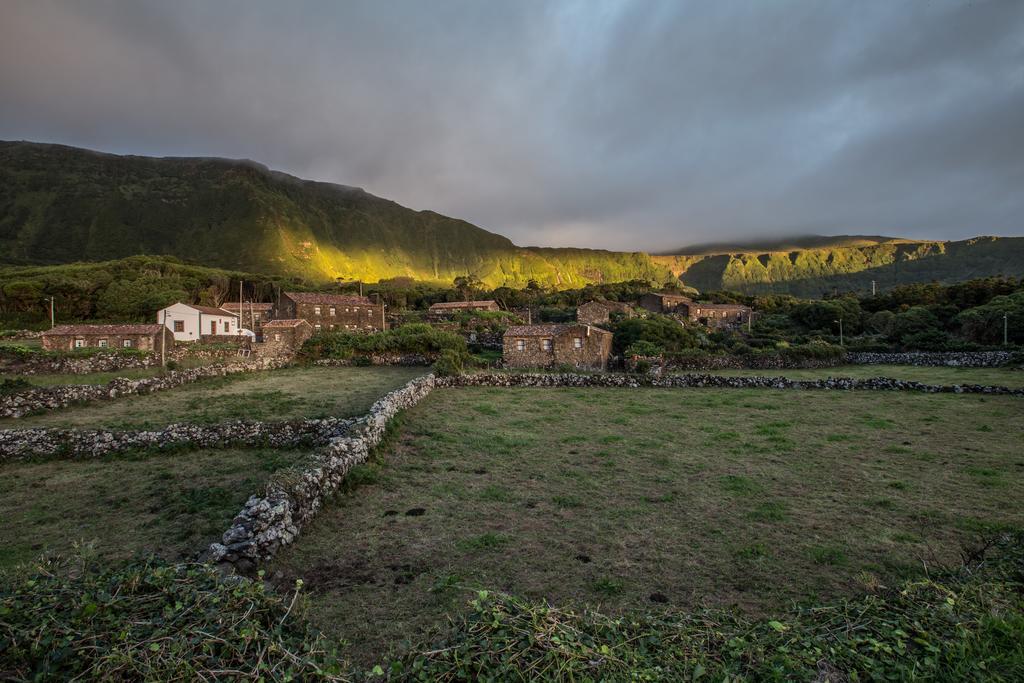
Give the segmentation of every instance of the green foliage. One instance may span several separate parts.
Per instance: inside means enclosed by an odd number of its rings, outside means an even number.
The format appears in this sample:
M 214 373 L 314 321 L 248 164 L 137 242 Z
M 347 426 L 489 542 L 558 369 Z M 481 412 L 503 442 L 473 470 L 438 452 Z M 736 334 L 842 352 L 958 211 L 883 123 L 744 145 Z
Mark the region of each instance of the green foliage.
M 440 352 L 439 356 L 433 367 L 433 372 L 439 376 L 456 376 L 464 373 L 464 367 L 468 354 L 452 348 L 446 348 Z
M 627 349 L 640 342 L 645 342 L 644 349 L 651 350 L 660 349 L 660 352 L 677 352 L 683 349 L 698 347 L 698 336 L 694 330 L 683 326 L 679 321 L 666 316 L 652 315 L 646 318 L 633 318 L 623 320 L 614 326 L 613 346 L 617 353 L 622 353 Z
M 161 278 L 144 277 L 132 280 L 116 280 L 110 283 L 96 299 L 96 315 L 100 318 L 116 320 L 137 320 L 153 318 L 157 311 L 179 301 L 187 301 L 191 298 L 189 292 L 178 282 Z
M 0 382 L 0 396 L 5 395 L 10 395 L 22 392 L 34 388 L 34 384 L 23 378 L 18 377 L 14 378 L 3 378 Z
M 325 358 L 349 359 L 359 356 L 388 353 L 436 355 L 446 350 L 452 350 L 465 358 L 468 353 L 465 339 L 460 335 L 442 330 L 423 323 L 414 323 L 380 332 L 365 334 L 361 333 L 327 332 L 315 335 L 305 342 L 299 353 L 300 358 L 310 360 Z
M 420 681 L 504 680 L 596 681 L 729 680 L 1019 680 L 1024 672 L 1024 598 L 1021 569 L 1024 556 L 1019 536 L 1001 539 L 996 557 L 975 556 L 970 566 L 910 581 L 896 589 L 830 605 L 800 609 L 775 619 L 751 620 L 734 612 L 707 610 L 692 614 L 640 615 L 612 618 L 590 610 L 581 614 L 482 590 L 470 604 L 471 612 L 454 624 L 444 641 L 392 664 L 391 680 Z M 838 562 L 843 556 L 834 549 L 824 549 L 821 561 Z M 618 585 L 612 580 L 603 580 L 599 591 Z
M 139 560 L 110 570 L 83 559 L 46 561 L 28 576 L 14 577 L 0 591 L 0 670 L 15 680 L 214 680 L 230 671 L 233 678 L 252 680 L 340 680 L 337 661 L 308 627 L 290 612 L 297 596 L 277 597 L 264 591 L 262 581 L 224 580 L 212 567 L 204 565 L 168 565 L 156 560 Z
M 980 343 L 999 344 L 1003 342 L 1003 327 L 1005 314 L 1008 342 L 1018 344 L 1024 344 L 1024 290 L 1013 294 L 995 297 L 987 304 L 968 309 L 961 313 L 957 320 L 967 338 Z

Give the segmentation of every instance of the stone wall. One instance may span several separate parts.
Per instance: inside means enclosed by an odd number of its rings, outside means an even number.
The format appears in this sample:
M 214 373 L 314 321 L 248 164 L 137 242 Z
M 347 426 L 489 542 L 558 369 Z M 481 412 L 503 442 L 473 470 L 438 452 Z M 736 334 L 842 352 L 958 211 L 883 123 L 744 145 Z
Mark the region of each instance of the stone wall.
M 263 495 L 252 495 L 223 536 L 221 542 L 212 544 L 208 554 L 211 561 L 229 564 L 239 571 L 247 572 L 254 568 L 256 563 L 273 557 L 280 548 L 294 541 L 304 527 L 317 513 L 327 498 L 338 489 L 348 472 L 354 467 L 366 461 L 375 446 L 381 442 L 389 421 L 399 412 L 415 405 L 432 391 L 435 385 L 434 375 L 428 375 L 411 381 L 401 388 L 386 395 L 374 404 L 367 415 L 359 419 L 349 428 L 348 435 L 332 439 L 328 445 L 312 454 L 305 466 L 291 469 L 273 476 Z
M 313 361 L 313 365 L 329 367 L 341 367 L 367 365 L 380 366 L 430 366 L 437 360 L 438 354 L 404 354 L 393 353 L 385 354 L 359 355 L 349 359 L 324 358 Z
M 0 417 L 21 417 L 30 414 L 63 408 L 74 404 L 91 401 L 111 399 L 126 395 L 143 394 L 173 388 L 205 378 L 282 367 L 287 364 L 287 359 L 261 359 L 252 361 L 218 364 L 168 372 L 162 375 L 141 379 L 117 378 L 105 385 L 63 385 L 34 389 L 0 397 Z
M 646 387 L 669 388 L 760 388 L 810 390 L 866 390 L 917 391 L 931 393 L 973 393 L 1024 396 L 1024 389 L 970 384 L 956 385 L 933 385 L 882 377 L 864 379 L 834 378 L 811 380 L 794 380 L 783 377 L 732 377 L 704 374 L 667 375 L 660 377 L 606 373 L 597 374 L 555 373 L 538 374 L 516 373 L 480 373 L 451 377 L 437 378 L 434 383 L 439 387 L 482 386 L 505 387 L 622 387 L 629 388 Z
M 942 366 L 959 367 L 996 367 L 1006 365 L 1014 361 L 1015 354 L 1007 351 L 987 351 L 983 352 L 912 352 L 890 353 L 862 352 L 846 352 L 846 362 L 852 364 L 888 364 L 938 367 Z
M 0 463 L 8 460 L 38 456 L 77 459 L 91 458 L 133 449 L 211 448 L 254 447 L 292 448 L 321 446 L 346 433 L 356 420 L 339 418 L 327 418 L 269 422 L 229 421 L 213 425 L 173 424 L 158 430 L 130 431 L 48 428 L 14 429 L 0 430 Z
M 688 370 L 749 369 L 811 369 L 835 367 L 844 363 L 842 357 L 826 358 L 799 358 L 776 353 L 745 355 L 698 355 L 666 358 L 667 369 Z M 657 357 L 625 358 L 625 367 L 630 370 L 634 369 L 639 361 L 646 361 L 652 366 L 659 366 L 663 360 Z

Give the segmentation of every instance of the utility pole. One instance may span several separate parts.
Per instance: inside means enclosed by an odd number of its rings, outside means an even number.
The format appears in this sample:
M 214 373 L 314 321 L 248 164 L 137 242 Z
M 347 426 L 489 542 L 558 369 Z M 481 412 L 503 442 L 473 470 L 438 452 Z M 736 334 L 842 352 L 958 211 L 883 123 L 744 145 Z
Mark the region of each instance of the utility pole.
M 55 326 L 55 301 L 53 296 L 49 296 L 50 300 L 51 328 L 52 330 Z
M 166 330 L 167 314 L 166 310 L 163 311 L 164 317 L 163 324 L 163 328 L 161 335 L 162 342 L 161 345 L 161 366 L 166 368 Z M 172 331 L 172 340 L 173 338 L 173 329 Z
M 833 321 L 838 323 L 839 327 L 840 345 L 844 347 L 843 325 L 842 318 L 838 318 L 840 319 Z
M 1006 346 L 1008 345 L 1008 314 L 1004 312 L 1003 321 L 1004 322 L 1003 329 L 1003 345 Z
M 876 281 L 872 279 L 871 283 L 872 291 L 872 297 L 876 296 Z
M 242 333 L 242 285 L 245 281 L 240 279 L 239 284 L 239 321 L 238 330 L 234 331 L 234 334 L 241 335 Z

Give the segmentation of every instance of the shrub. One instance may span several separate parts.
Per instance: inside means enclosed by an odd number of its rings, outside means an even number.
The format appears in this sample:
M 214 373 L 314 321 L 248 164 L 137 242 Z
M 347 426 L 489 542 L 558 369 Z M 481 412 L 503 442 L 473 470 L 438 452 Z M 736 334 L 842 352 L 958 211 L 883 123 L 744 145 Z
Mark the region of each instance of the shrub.
M 139 560 L 108 570 L 82 558 L 46 561 L 29 575 L 0 588 L 0 671 L 13 680 L 215 680 L 231 670 L 233 678 L 252 680 L 339 680 L 336 661 L 312 630 L 289 611 L 297 596 L 278 597 L 265 592 L 262 581 L 226 580 L 208 565 L 169 565 L 156 560 Z
M 433 367 L 433 372 L 439 376 L 456 376 L 463 373 L 468 354 L 459 352 L 453 349 L 445 349 L 440 354 Z
M 386 331 L 366 334 L 337 332 L 327 332 L 316 335 L 307 340 L 300 350 L 299 357 L 308 360 L 323 358 L 349 359 L 354 357 L 385 353 L 436 355 L 447 349 L 465 354 L 467 348 L 465 340 L 461 335 L 438 329 L 428 324 L 413 323 Z
M 17 378 L 6 378 L 0 381 L 0 395 L 9 395 L 19 393 L 33 388 L 32 384 L 24 378 L 19 377 Z

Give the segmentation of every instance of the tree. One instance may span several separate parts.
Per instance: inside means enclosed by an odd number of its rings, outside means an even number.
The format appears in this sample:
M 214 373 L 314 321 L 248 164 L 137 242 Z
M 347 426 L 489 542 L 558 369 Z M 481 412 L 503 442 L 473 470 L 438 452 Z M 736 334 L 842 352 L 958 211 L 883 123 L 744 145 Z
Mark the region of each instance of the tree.
M 467 275 L 455 277 L 453 283 L 455 289 L 461 299 L 466 300 L 472 299 L 477 292 L 483 290 L 484 286 L 481 280 L 473 275 L 467 274 Z
M 1017 344 L 1024 344 L 1024 291 L 1008 295 L 995 297 L 987 304 L 969 309 L 960 314 L 958 320 L 964 335 L 973 341 L 986 344 L 1002 344 L 1003 338 L 1004 314 L 1007 328 L 1008 341 Z

